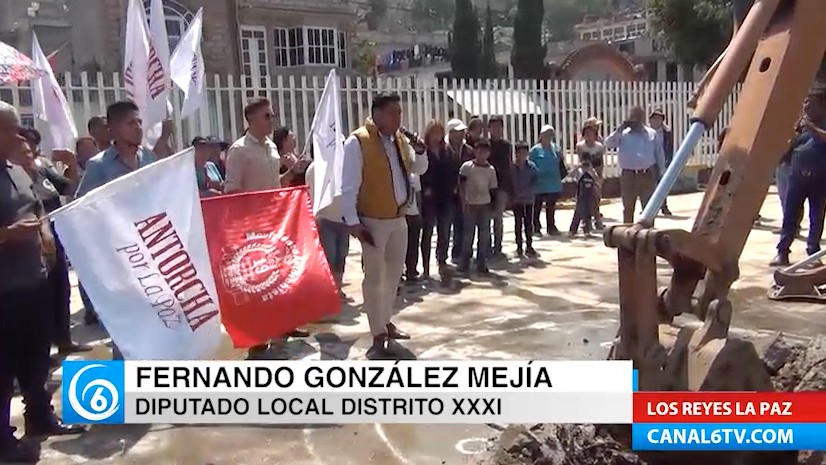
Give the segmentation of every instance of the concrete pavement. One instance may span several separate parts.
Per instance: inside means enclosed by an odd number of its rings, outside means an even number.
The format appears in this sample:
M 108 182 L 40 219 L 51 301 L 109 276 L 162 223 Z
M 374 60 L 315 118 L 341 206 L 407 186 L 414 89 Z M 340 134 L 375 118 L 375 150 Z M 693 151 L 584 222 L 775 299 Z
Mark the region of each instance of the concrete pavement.
M 437 283 L 407 289 L 399 304 L 398 325 L 415 337 L 407 346 L 424 359 L 604 359 L 618 326 L 618 300 L 615 250 L 606 248 L 600 239 L 543 238 L 535 242 L 543 262 L 526 267 L 511 261 L 495 279 L 465 280 L 462 290 L 442 289 Z M 245 465 L 251 464 L 340 465 L 398 465 L 467 464 L 495 433 L 486 426 L 371 425 L 247 427 L 100 426 L 81 437 L 59 438 L 44 443 L 41 463 L 48 465 L 93 464 Z M 741 279 L 734 285 L 735 326 L 761 331 L 782 331 L 801 336 L 813 336 L 826 331 L 826 320 L 821 305 L 771 302 L 765 297 L 772 273 L 767 264 L 773 255 L 777 236 L 771 231 L 778 226 L 779 208 L 776 195 L 770 194 L 763 207 L 764 225 L 754 229 L 741 262 Z M 346 291 L 355 301 L 345 308 L 343 323 L 310 326 L 313 336 L 305 341 L 292 340 L 272 353 L 277 358 L 362 359 L 370 341 L 366 318 L 359 314 L 361 300 L 359 247 L 353 243 L 346 276 Z M 670 197 L 669 204 L 676 217 L 658 219 L 658 228 L 689 228 L 703 193 Z M 88 358 L 109 358 L 101 332 L 77 325 L 74 329 L 77 339 L 98 345 Z M 609 223 L 621 218 L 621 206 L 616 202 L 602 208 Z M 565 231 L 570 224 L 571 210 L 557 212 L 558 227 Z M 226 358 L 242 358 L 245 353 L 231 348 L 228 338 L 222 355 Z M 14 422 L 22 427 L 22 406 L 17 398 L 13 406 Z M 512 219 L 507 219 L 507 252 L 513 252 Z M 796 242 L 793 255 L 802 259 L 804 245 Z M 60 410 L 59 388 L 55 394 L 56 407 Z M 72 302 L 81 305 L 77 294 Z M 662 285 L 669 276 L 663 272 Z M 59 381 L 60 370 L 53 377 Z

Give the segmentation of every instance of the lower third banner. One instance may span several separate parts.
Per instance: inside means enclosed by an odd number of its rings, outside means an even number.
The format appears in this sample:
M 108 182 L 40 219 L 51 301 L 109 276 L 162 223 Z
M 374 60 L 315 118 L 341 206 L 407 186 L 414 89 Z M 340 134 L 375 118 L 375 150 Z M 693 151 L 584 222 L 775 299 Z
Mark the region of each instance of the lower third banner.
M 298 327 L 338 312 L 341 305 L 339 295 L 321 246 L 306 187 L 292 188 L 215 197 L 202 200 L 202 207 L 207 243 L 221 309 L 222 322 L 236 347 L 250 347 L 281 336 Z
M 766 423 L 756 424 L 752 423 L 706 424 L 674 423 L 660 424 L 635 423 L 632 427 L 632 449 L 636 451 L 717 451 L 728 450 L 769 451 L 826 450 L 826 424 L 818 423 Z

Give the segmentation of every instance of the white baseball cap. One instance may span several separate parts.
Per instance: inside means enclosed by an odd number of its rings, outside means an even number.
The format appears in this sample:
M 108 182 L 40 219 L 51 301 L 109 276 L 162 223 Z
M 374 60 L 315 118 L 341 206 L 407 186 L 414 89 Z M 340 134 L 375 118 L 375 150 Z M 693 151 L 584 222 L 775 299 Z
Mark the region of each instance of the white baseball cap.
M 467 128 L 466 124 L 462 120 L 458 119 L 452 119 L 446 124 L 446 129 L 448 133 L 456 131 L 465 131 Z
M 543 125 L 540 130 L 539 135 L 541 135 L 545 134 L 549 132 L 555 132 L 555 130 L 553 126 L 549 124 L 545 124 L 547 125 Z

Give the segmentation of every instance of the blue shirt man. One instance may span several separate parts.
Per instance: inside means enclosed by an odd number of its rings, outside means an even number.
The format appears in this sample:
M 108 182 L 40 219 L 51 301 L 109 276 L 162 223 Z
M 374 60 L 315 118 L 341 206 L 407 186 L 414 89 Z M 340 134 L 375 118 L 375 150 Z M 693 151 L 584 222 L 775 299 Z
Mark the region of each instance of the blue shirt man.
M 823 129 L 826 119 L 816 117 L 822 114 L 821 108 L 822 100 L 810 98 L 806 101 L 806 112 L 808 116 L 804 121 L 802 129 L 792 141 L 790 155 L 790 171 L 785 202 L 783 202 L 783 223 L 777 250 L 777 255 L 771 263 L 772 266 L 788 266 L 791 245 L 797 233 L 803 212 L 804 203 L 808 200 L 810 217 L 806 251 L 809 256 L 820 251 L 820 245 L 826 213 L 826 159 L 826 133 Z M 819 121 L 816 125 L 812 120 Z
M 143 136 L 142 124 L 138 108 L 133 102 L 121 101 L 112 104 L 107 109 L 107 119 L 114 142 L 106 149 L 89 160 L 86 165 L 86 169 L 76 192 L 76 197 L 81 197 L 93 190 L 134 171 L 155 162 L 158 158 L 150 151 L 145 149 L 140 146 Z M 87 312 L 86 320 L 91 323 L 97 319 L 92 305 L 81 284 L 80 293 Z M 116 344 L 113 344 L 113 359 L 123 359 L 122 355 Z M 130 157 L 132 149 L 134 152 L 134 160 Z M 121 150 L 128 153 L 120 153 Z
M 81 197 L 96 188 L 104 185 L 129 173 L 134 170 L 121 161 L 116 146 L 113 145 L 108 148 L 97 155 L 88 160 L 84 175 L 77 189 L 76 197 Z M 137 159 L 138 169 L 155 162 L 158 158 L 150 151 L 140 147 L 137 152 Z

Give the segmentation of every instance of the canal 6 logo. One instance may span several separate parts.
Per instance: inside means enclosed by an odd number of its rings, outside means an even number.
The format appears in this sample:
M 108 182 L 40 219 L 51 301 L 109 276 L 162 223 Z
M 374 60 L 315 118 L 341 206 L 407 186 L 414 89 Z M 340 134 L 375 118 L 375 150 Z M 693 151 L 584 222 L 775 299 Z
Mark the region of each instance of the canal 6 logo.
M 124 419 L 123 394 L 124 382 L 124 364 L 120 361 L 64 361 L 62 366 L 63 370 L 63 391 L 62 395 L 63 419 L 66 423 L 81 424 L 114 424 L 123 423 Z

